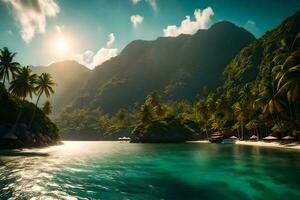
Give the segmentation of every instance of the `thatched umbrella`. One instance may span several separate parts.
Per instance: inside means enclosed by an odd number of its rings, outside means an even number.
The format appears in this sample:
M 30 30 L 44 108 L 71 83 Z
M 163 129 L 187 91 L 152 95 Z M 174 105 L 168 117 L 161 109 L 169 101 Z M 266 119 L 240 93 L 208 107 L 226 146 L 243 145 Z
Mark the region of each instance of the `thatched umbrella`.
M 258 136 L 254 135 L 253 134 L 250 138 L 250 140 L 258 140 Z
M 265 141 L 271 142 L 274 141 L 278 140 L 278 138 L 270 135 L 262 139 Z
M 295 138 L 291 136 L 286 136 L 281 139 L 285 140 L 294 140 Z

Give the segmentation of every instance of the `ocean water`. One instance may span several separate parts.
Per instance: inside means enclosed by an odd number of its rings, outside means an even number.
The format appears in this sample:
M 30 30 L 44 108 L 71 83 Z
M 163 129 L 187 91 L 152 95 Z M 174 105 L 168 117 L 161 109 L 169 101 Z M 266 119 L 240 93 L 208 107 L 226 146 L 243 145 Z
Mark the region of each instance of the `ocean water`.
M 65 142 L 65 145 L 33 150 L 17 151 L 0 151 L 0 199 L 102 199 L 106 200 L 115 199 L 168 199 L 172 200 L 181 199 L 187 200 L 192 199 L 226 199 L 230 200 L 241 199 L 300 200 L 300 152 L 298 151 L 246 146 L 213 144 L 135 144 L 115 142 Z

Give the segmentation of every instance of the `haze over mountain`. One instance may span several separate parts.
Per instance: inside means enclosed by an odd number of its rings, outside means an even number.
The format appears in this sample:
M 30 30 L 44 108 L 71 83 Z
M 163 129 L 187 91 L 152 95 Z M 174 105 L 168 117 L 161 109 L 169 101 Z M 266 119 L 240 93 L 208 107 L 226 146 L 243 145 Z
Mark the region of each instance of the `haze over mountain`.
M 91 109 L 100 108 L 106 112 L 113 113 L 117 111 L 121 108 L 125 108 L 131 106 L 137 102 L 141 102 L 149 92 L 156 91 L 165 99 L 173 101 L 185 99 L 194 100 L 197 94 L 201 94 L 206 87 L 206 91 L 216 89 L 222 82 L 222 73 L 225 67 L 243 47 L 256 39 L 253 35 L 244 29 L 237 26 L 229 22 L 224 21 L 215 24 L 207 30 L 199 30 L 195 35 L 181 35 L 177 37 L 162 37 L 152 41 L 146 41 L 138 40 L 132 42 L 116 57 L 95 68 L 90 75 L 87 83 L 78 94 L 76 99 L 68 109 L 70 111 L 82 108 Z
M 90 74 L 90 70 L 84 66 L 74 61 L 68 60 L 65 61 L 53 63 L 48 66 L 33 67 L 33 72 L 39 74 L 46 72 L 51 74 L 56 83 L 55 90 L 55 95 L 52 96 L 50 100 L 53 105 L 53 113 L 55 114 L 60 113 L 64 105 L 68 104 L 77 94 L 78 96 L 78 91 L 83 87 Z M 43 96 L 40 102 L 42 104 L 45 100 Z

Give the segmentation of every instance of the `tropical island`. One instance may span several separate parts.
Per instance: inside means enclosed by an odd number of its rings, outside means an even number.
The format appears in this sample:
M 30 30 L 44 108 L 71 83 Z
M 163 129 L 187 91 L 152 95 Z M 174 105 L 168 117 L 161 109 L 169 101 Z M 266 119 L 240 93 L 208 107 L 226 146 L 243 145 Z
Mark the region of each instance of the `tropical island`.
M 62 74 L 58 77 L 60 68 L 76 64 L 78 69 L 75 74 L 85 73 L 87 77 L 81 77 L 75 82 L 86 83 L 77 91 L 71 90 L 69 95 L 67 89 L 75 80 L 64 79 L 70 83 L 64 89 L 66 97 L 59 107 L 66 107 L 53 118 L 60 130 L 62 138 L 68 140 L 116 140 L 121 137 L 130 137 L 132 142 L 183 142 L 193 140 L 209 139 L 213 133 L 219 133 L 223 139 L 232 137 L 241 140 L 260 140 L 269 136 L 270 140 L 284 139 L 296 141 L 299 136 L 299 122 L 300 108 L 299 103 L 300 25 L 300 14 L 299 12 L 284 21 L 281 25 L 257 39 L 249 32 L 229 22 L 221 22 L 214 24 L 209 30 L 200 30 L 194 36 L 183 35 L 173 38 L 160 38 L 154 41 L 134 41 L 127 46 L 120 55 L 104 63 L 102 67 L 91 71 L 83 71 L 81 66 L 74 61 L 66 61 L 45 67 L 22 67 L 12 60 L 17 53 L 10 52 L 6 47 L 1 50 L 1 131 L 3 139 L 13 140 L 17 138 L 16 147 L 41 146 L 58 143 L 59 139 L 58 129 L 47 116 L 51 111 L 51 103 L 45 99 L 45 104 L 39 109 L 38 104 L 43 94 L 47 99 L 54 93 L 52 75 L 60 81 L 66 77 Z M 138 64 L 133 58 L 137 56 L 143 58 L 154 48 L 168 52 L 175 44 L 185 48 L 169 53 L 190 52 L 188 60 L 178 56 L 172 64 L 159 54 L 153 56 L 157 63 L 150 64 L 148 60 L 140 60 Z M 211 46 L 215 51 L 201 53 L 207 55 L 199 56 L 193 49 L 205 45 Z M 26 101 L 26 97 L 32 98 L 33 93 L 36 97 L 35 105 Z M 124 65 L 132 66 L 126 73 L 119 71 Z M 218 50 L 223 56 L 217 60 L 213 59 Z M 155 66 L 166 69 L 158 72 Z M 165 79 L 158 79 L 161 75 L 165 75 Z M 139 69 L 138 65 L 143 65 L 144 69 Z M 40 76 L 31 72 L 36 71 Z M 194 59 L 194 63 L 187 63 Z M 210 75 L 209 70 L 215 72 Z M 81 96 L 82 91 L 87 91 Z
M 300 3 L 296 0 L 275 0 L 271 1 L 251 0 L 200 0 L 88 0 L 0 0 L 0 199 L 66 199 L 70 200 L 93 199 L 113 200 L 117 199 L 144 200 L 164 199 L 179 200 L 263 200 L 300 199 L 300 26 Z
M 256 39 L 248 33 L 228 22 L 217 23 L 207 30 L 210 35 L 206 36 L 206 31 L 200 31 L 193 36 L 182 35 L 177 38 L 160 38 L 156 41 L 146 43 L 142 54 L 134 51 L 147 42 L 136 41 L 128 45 L 120 55 L 105 63 L 100 69 L 96 69 L 85 89 L 91 92 L 78 97 L 61 115 L 57 122 L 65 139 L 85 138 L 85 134 L 91 133 L 100 134 L 99 139 L 116 139 L 123 136 L 132 137 L 134 142 L 163 142 L 208 139 L 213 132 L 223 132 L 226 139 L 233 136 L 242 140 L 260 140 L 268 136 L 275 137 L 280 140 L 286 137 L 295 140 L 299 137 L 299 76 L 300 14 L 299 11 L 273 30 L 268 32 L 260 38 Z M 198 73 L 199 69 L 192 67 L 183 69 L 178 66 L 178 72 L 165 74 L 148 68 L 151 79 L 164 75 L 164 82 L 155 79 L 156 86 L 149 88 L 148 83 L 132 85 L 132 81 L 138 83 L 140 79 L 146 79 L 147 75 L 142 72 L 123 75 L 116 72 L 119 64 L 121 68 L 126 59 L 129 66 L 135 66 L 135 60 L 127 60 L 137 53 L 141 58 L 147 55 L 147 48 L 154 48 L 164 40 L 169 46 L 157 46 L 167 52 L 172 43 L 195 40 L 192 45 L 197 44 L 198 37 L 208 37 L 221 31 L 224 39 L 220 45 L 235 39 L 235 45 L 238 40 L 237 34 L 242 34 L 240 49 L 237 55 L 228 51 L 227 62 L 222 69 L 218 69 L 219 65 L 211 63 L 212 68 L 216 73 L 204 76 Z M 88 84 L 94 84 L 99 75 L 104 81 L 99 83 L 101 91 L 97 97 L 94 92 L 98 88 Z M 204 59 L 207 63 L 211 55 L 206 55 Z M 164 66 L 163 59 L 158 64 Z M 145 60 L 142 66 L 148 66 Z M 175 66 L 166 64 L 166 68 Z M 122 87 L 126 92 L 119 92 Z M 118 111 L 117 105 L 123 106 Z M 111 76 L 103 77 L 102 73 Z M 189 60 L 198 58 L 191 56 Z M 135 91 L 143 91 L 142 94 Z M 202 45 L 201 40 L 198 45 Z M 225 47 L 217 49 L 227 49 Z M 139 101 L 143 103 L 135 103 Z

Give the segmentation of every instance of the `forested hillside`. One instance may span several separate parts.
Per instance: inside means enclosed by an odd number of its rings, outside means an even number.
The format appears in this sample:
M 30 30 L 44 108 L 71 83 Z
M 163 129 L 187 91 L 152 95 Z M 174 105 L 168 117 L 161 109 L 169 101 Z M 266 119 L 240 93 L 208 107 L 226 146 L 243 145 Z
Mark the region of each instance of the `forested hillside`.
M 225 67 L 229 62 L 239 51 L 243 47 L 255 39 L 253 35 L 242 28 L 236 26 L 228 22 L 221 22 L 214 24 L 209 30 L 200 30 L 194 35 L 181 35 L 177 37 L 164 38 L 159 38 L 154 41 L 134 41 L 127 46 L 118 56 L 97 67 L 93 71 L 87 84 L 68 110 L 70 112 L 83 108 L 86 109 L 93 109 L 100 108 L 107 113 L 113 114 L 122 108 L 128 108 L 132 106 L 136 103 L 142 103 L 146 95 L 152 91 L 156 91 L 161 95 L 163 99 L 173 101 L 186 99 L 191 100 L 195 100 L 197 94 L 215 89 L 222 84 L 222 73 Z
M 300 96 L 300 57 L 300 34 L 300 11 L 287 19 L 280 25 L 257 40 L 250 36 L 251 43 L 247 45 L 230 61 L 228 53 L 231 46 L 237 42 L 239 33 L 248 33 L 226 22 L 216 24 L 206 31 L 201 30 L 193 36 L 182 35 L 176 38 L 161 38 L 154 42 L 136 41 L 132 43 L 116 58 L 99 67 L 95 72 L 88 85 L 86 95 L 77 100 L 70 109 L 62 114 L 63 121 L 58 122 L 64 133 L 97 133 L 101 135 L 115 133 L 122 135 L 133 132 L 137 141 L 142 137 L 153 138 L 153 130 L 157 133 L 168 134 L 174 132 L 170 124 L 176 124 L 177 129 L 187 134 L 203 138 L 216 131 L 221 132 L 228 136 L 235 135 L 242 139 L 249 139 L 251 135 L 255 135 L 259 138 L 270 134 L 280 137 L 287 135 L 299 135 L 300 126 L 299 122 L 300 112 L 299 100 Z M 237 35 L 225 33 L 229 26 L 237 31 Z M 167 50 L 158 44 L 166 43 L 170 45 L 171 40 L 174 45 Z M 225 56 L 229 59 L 227 67 L 222 65 Z M 132 59 L 136 61 L 134 66 L 125 65 Z M 140 98 L 144 99 L 140 105 L 134 104 Z M 192 38 L 196 38 L 204 43 L 192 42 Z M 165 62 L 155 58 L 164 58 L 170 56 Z M 195 98 L 198 93 L 199 99 L 196 101 L 187 101 Z M 107 113 L 114 112 L 120 109 L 114 116 Z M 207 91 L 200 90 L 205 86 L 209 87 Z M 218 37 L 208 40 L 217 33 Z M 193 60 L 185 58 L 194 55 Z M 180 43 L 187 38 L 188 43 Z M 191 43 L 195 44 L 194 48 L 189 47 Z M 152 90 L 157 92 L 146 95 Z M 144 60 L 148 59 L 149 63 L 145 64 Z M 223 74 L 223 84 L 220 78 Z M 146 50 L 146 58 L 139 55 L 145 55 Z M 220 44 L 215 46 L 211 44 Z M 205 44 L 205 48 L 201 45 Z M 135 55 L 133 59 L 131 55 Z

